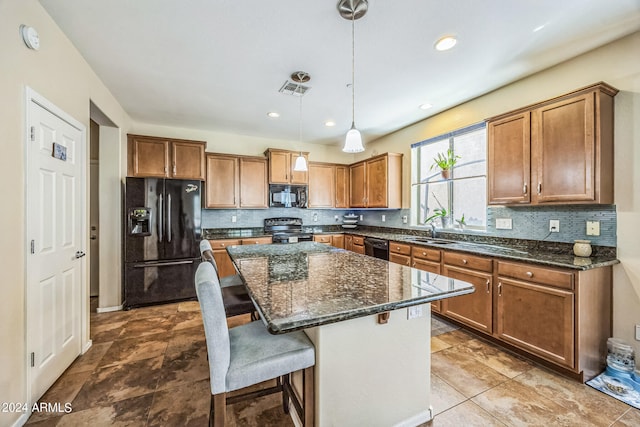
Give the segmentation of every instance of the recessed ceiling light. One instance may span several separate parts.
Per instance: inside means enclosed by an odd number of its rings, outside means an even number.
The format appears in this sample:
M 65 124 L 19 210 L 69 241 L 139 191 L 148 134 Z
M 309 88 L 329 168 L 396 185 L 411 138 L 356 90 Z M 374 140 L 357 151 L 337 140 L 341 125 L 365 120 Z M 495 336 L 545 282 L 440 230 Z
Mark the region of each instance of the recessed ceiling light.
M 269 112 L 268 111 L 267 116 L 271 118 L 276 118 L 280 117 L 280 114 L 276 112 Z
M 326 127 L 332 127 L 336 125 L 337 124 L 333 121 L 327 121 L 324 123 Z
M 432 104 L 426 103 L 419 105 L 419 108 L 423 110 L 428 110 L 426 109 L 432 108 Z
M 537 32 L 545 28 L 546 26 L 546 24 L 543 24 L 533 29 L 533 32 Z
M 441 51 L 449 50 L 455 46 L 457 42 L 457 39 L 453 36 L 445 36 L 437 40 L 434 46 L 436 50 Z

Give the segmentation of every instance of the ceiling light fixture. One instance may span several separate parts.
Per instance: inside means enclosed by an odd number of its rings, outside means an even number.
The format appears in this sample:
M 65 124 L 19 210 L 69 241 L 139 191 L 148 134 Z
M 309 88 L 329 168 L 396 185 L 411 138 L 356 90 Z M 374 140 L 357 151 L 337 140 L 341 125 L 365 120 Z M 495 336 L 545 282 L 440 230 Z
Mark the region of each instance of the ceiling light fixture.
M 293 170 L 301 172 L 306 172 L 308 169 L 307 162 L 301 151 L 299 155 L 296 159 Z M 303 71 L 297 71 L 292 74 L 291 77 L 292 80 L 298 83 L 308 82 L 310 79 L 310 75 Z M 304 93 L 302 90 L 297 96 L 299 96 L 299 140 L 300 146 L 302 143 L 302 100 Z
M 267 116 L 271 118 L 276 118 L 280 117 L 280 114 L 276 112 L 269 112 L 268 111 Z
M 426 109 L 432 108 L 432 104 L 428 103 L 424 103 L 419 106 L 419 108 L 423 110 L 428 110 Z
M 445 36 L 437 40 L 434 46 L 436 50 L 441 51 L 445 51 L 450 49 L 454 47 L 457 43 L 457 39 L 453 36 Z
M 326 127 L 332 127 L 336 125 L 337 124 L 333 121 L 327 121 L 324 123 Z
M 346 136 L 344 145 L 342 151 L 349 153 L 356 153 L 364 151 L 361 133 L 355 128 L 355 20 L 364 16 L 368 9 L 368 0 L 340 0 L 338 4 L 338 9 L 341 16 L 345 19 L 351 20 L 352 26 L 352 79 L 351 83 L 352 95 L 352 125 Z

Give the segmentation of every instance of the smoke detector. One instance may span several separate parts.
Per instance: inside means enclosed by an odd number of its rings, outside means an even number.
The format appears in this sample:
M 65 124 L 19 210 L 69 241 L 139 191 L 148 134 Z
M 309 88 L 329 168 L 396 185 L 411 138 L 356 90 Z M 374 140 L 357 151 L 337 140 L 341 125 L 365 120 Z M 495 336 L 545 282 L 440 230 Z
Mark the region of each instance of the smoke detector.
M 289 95 L 297 96 L 301 97 L 312 87 L 302 84 L 310 81 L 310 75 L 303 71 L 296 71 L 290 75 L 290 80 L 286 80 L 278 92 Z

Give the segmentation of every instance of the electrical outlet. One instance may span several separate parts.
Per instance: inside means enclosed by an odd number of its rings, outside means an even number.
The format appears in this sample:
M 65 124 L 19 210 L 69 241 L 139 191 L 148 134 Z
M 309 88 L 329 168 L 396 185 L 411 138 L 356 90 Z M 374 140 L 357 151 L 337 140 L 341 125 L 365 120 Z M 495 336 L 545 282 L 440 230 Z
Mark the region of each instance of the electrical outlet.
M 640 324 L 636 324 L 635 327 L 635 339 L 638 341 L 640 341 Z
M 363 215 L 361 214 L 359 218 L 360 221 L 363 221 Z
M 236 215 L 232 215 L 231 220 L 232 223 L 236 223 L 237 221 L 237 217 Z
M 334 215 L 334 217 L 335 221 L 339 221 L 340 219 L 339 215 Z
M 422 317 L 422 306 L 418 305 L 416 306 L 412 306 L 407 308 L 407 319 L 411 319 L 415 318 Z
M 384 215 L 381 215 L 381 221 L 384 222 L 386 221 L 386 215 L 382 214 Z
M 407 224 L 408 222 L 408 217 L 409 216 L 406 215 L 402 216 L 402 222 L 403 224 Z
M 586 234 L 589 236 L 600 236 L 600 221 L 586 221 Z
M 313 221 L 316 222 L 318 221 L 318 215 L 319 214 L 315 213 L 313 215 Z
M 558 220 L 550 220 L 549 223 L 549 232 L 559 232 L 560 230 L 560 221 Z
M 496 229 L 506 229 L 511 230 L 512 228 L 512 219 L 510 218 L 497 218 L 496 221 Z

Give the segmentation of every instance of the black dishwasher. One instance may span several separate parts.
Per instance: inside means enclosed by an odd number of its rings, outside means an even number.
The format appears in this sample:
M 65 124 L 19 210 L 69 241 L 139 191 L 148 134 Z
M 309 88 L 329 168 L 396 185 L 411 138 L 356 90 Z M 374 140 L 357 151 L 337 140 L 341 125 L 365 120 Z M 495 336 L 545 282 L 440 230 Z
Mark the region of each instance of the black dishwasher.
M 389 249 L 387 240 L 366 237 L 364 240 L 365 254 L 377 258 L 387 260 L 389 259 Z

